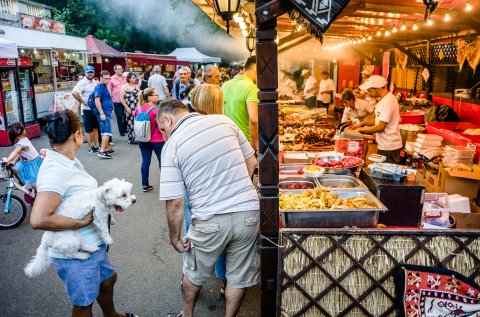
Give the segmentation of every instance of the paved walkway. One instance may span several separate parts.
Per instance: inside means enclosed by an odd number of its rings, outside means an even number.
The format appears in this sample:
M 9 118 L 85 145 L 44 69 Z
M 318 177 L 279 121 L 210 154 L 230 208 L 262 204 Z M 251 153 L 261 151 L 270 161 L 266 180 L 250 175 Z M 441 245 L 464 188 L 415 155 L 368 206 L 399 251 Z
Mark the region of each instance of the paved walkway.
M 117 214 L 115 218 L 117 223 L 112 229 L 113 244 L 110 251 L 111 260 L 118 270 L 119 277 L 116 285 L 115 300 L 117 309 L 137 313 L 140 317 L 153 316 L 167 317 L 167 313 L 174 313 L 181 309 L 181 292 L 180 288 L 181 270 L 181 255 L 175 252 L 169 243 L 164 204 L 158 201 L 158 190 L 159 170 L 153 157 L 150 174 L 154 190 L 147 193 L 141 192 L 140 169 L 141 158 L 138 146 L 128 145 L 126 137 L 120 137 L 114 132 L 115 150 L 114 159 L 104 160 L 87 152 L 88 148 L 85 143 L 77 157 L 84 165 L 89 173 L 95 177 L 100 184 L 114 177 L 123 178 L 134 184 L 134 191 L 137 197 L 137 203 L 123 214 Z M 50 317 L 70 316 L 70 304 L 66 296 L 62 283 L 52 268 L 37 278 L 31 279 L 24 276 L 23 269 L 39 245 L 42 232 L 32 230 L 27 218 L 24 223 L 16 229 L 0 231 L 0 316 L 17 317 L 35 316 Z M 218 293 L 220 284 L 213 280 L 203 288 L 197 304 L 196 316 L 207 316 L 212 317 L 223 316 L 224 304 Z M 249 289 L 239 316 L 259 316 L 260 298 L 259 286 Z M 38 139 L 32 140 L 37 150 L 49 146 L 45 135 Z M 0 157 L 7 156 L 12 148 L 0 148 Z M 95 303 L 94 316 L 102 316 L 99 306 Z M 0 183 L 0 192 L 4 191 L 5 183 Z

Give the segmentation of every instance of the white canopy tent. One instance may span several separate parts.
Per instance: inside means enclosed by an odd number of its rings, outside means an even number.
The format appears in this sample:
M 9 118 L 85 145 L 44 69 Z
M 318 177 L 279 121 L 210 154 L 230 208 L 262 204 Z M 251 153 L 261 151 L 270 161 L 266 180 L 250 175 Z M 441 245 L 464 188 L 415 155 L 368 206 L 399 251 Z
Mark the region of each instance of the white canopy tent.
M 0 38 L 0 58 L 18 58 L 18 55 L 17 44 L 13 42 Z
M 192 48 L 179 48 L 175 49 L 172 53 L 168 54 L 168 56 L 174 56 L 180 61 L 184 61 L 192 63 L 220 63 L 222 58 L 208 56 L 203 54 L 200 52 L 195 48 L 191 47 Z

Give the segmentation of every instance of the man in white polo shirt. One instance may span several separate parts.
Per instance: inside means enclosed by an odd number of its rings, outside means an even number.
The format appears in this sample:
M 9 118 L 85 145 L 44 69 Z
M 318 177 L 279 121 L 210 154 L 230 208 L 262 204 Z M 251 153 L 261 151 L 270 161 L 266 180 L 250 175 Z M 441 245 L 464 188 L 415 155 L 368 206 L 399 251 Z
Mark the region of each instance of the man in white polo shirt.
M 183 317 L 192 317 L 196 300 L 203 284 L 210 280 L 210 276 L 219 255 L 224 252 L 226 256 L 226 273 L 227 285 L 225 290 L 226 306 L 225 316 L 230 317 L 236 316 L 247 288 L 259 283 L 260 279 L 257 267 L 258 259 L 257 245 L 258 241 L 259 207 L 258 195 L 250 179 L 257 163 L 252 146 L 235 123 L 224 115 L 201 115 L 197 113 L 190 113 L 184 104 L 176 100 L 165 100 L 160 103 L 157 115 L 157 125 L 168 137 L 163 149 L 161 159 L 160 200 L 166 200 L 166 210 L 170 242 L 179 253 L 187 252 L 183 268 Z M 184 215 L 184 195 L 187 191 L 189 196 L 192 214 L 191 225 L 185 238 L 181 240 L 181 228 Z
M 306 106 L 310 108 L 314 108 L 316 105 L 316 95 L 318 90 L 317 79 L 312 75 L 308 69 L 303 69 L 301 75 L 304 79 L 304 98 Z
M 400 153 L 402 146 L 402 142 L 399 127 L 400 118 L 398 101 L 395 96 L 387 90 L 387 81 L 382 76 L 376 75 L 372 75 L 360 87 L 361 90 L 367 90 L 372 98 L 381 97 L 375 108 L 375 119 L 361 122 L 356 128 L 363 133 L 375 133 L 378 147 L 378 154 L 383 155 L 387 157 L 386 162 L 398 164 L 400 161 Z

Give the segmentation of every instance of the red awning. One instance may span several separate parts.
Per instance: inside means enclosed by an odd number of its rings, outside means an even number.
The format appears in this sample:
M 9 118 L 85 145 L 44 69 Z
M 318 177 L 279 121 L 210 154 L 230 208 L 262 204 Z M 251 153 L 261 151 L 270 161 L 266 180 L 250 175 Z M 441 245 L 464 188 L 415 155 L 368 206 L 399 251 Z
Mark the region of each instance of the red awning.
M 127 56 L 129 60 L 138 63 L 154 64 L 173 65 L 181 65 L 188 66 L 190 62 L 178 61 L 175 56 L 170 56 L 153 54 L 135 53 L 126 53 Z
M 85 37 L 87 50 L 92 53 L 95 54 L 99 54 L 103 56 L 120 57 L 125 57 L 125 53 L 120 52 L 98 39 L 93 37 L 92 35 L 89 35 Z

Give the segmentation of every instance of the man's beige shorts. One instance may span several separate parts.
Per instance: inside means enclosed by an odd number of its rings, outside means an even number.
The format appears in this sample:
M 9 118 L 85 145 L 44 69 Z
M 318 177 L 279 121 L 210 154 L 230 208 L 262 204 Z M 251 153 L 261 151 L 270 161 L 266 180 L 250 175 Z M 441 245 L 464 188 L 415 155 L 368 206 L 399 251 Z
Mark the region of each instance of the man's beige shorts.
M 207 282 L 210 278 L 215 264 L 222 252 L 225 252 L 226 260 L 226 277 L 228 286 L 234 288 L 245 288 L 260 283 L 259 266 L 258 239 L 259 235 L 259 211 L 249 211 L 247 212 L 240 212 L 217 215 L 207 221 L 193 220 L 187 234 L 186 238 L 192 242 L 192 249 L 188 251 L 183 268 L 183 272 L 193 284 L 200 286 Z

